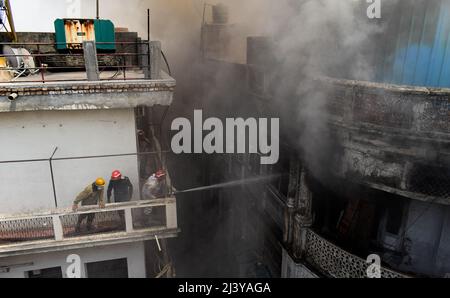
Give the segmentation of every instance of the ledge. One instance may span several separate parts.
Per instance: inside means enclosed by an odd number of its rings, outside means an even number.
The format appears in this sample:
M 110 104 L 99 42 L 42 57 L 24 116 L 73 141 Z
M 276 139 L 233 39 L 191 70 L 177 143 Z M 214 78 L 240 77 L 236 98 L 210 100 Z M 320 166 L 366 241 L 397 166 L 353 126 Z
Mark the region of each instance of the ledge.
M 450 95 L 450 88 L 440 88 L 420 87 L 405 85 L 399 85 L 383 83 L 364 81 L 354 80 L 340 79 L 328 77 L 318 77 L 314 79 L 320 82 L 338 85 L 350 87 L 355 87 L 373 89 L 379 89 L 390 92 L 408 93 L 412 95 L 420 95 L 424 96 L 431 95 Z
M 176 85 L 176 81 L 168 75 L 162 73 L 162 79 L 156 80 L 135 79 L 131 80 L 97 81 L 71 81 L 40 83 L 8 83 L 0 85 L 0 112 L 46 111 L 53 110 L 87 110 L 110 109 L 120 109 L 133 108 L 139 106 L 170 105 L 173 100 L 173 95 Z M 6 97 L 12 93 L 17 93 L 17 100 L 11 101 Z
M 6 217 L 0 217 L 0 258 L 5 257 L 91 247 L 150 240 L 157 238 L 169 238 L 176 237 L 179 232 L 177 223 L 176 204 L 176 197 L 168 197 L 156 200 L 138 201 L 110 204 L 101 209 L 91 206 L 82 207 L 76 212 L 68 210 L 51 210 L 46 212 L 23 215 L 13 215 Z M 77 231 L 77 221 L 82 215 L 95 214 L 94 228 L 85 232 Z M 145 213 L 149 208 L 152 209 L 161 208 L 151 214 Z
M 125 232 L 74 238 L 68 240 L 58 241 L 51 240 L 31 242 L 25 244 L 9 245 L 0 247 L 0 258 L 41 253 L 47 253 L 52 252 L 95 247 L 113 245 L 151 240 L 154 240 L 156 235 L 160 239 L 175 238 L 180 231 L 179 229 L 173 229 L 169 230 L 164 228 L 159 229 L 150 229 L 132 233 L 127 233 Z

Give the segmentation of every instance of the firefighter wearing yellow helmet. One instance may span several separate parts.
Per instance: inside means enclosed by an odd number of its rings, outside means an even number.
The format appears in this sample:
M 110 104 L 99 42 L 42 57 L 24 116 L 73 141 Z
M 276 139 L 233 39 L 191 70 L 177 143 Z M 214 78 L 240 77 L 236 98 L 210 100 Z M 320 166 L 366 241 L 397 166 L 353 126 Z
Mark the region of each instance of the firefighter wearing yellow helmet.
M 92 206 L 98 204 L 100 208 L 105 208 L 104 195 L 104 190 L 106 182 L 103 178 L 98 178 L 95 182 L 87 186 L 76 198 L 73 203 L 73 207 L 72 208 L 74 212 L 78 210 L 79 202 L 83 206 Z M 89 232 L 92 228 L 92 224 L 95 217 L 95 212 L 90 214 L 83 214 L 79 215 L 77 224 L 76 228 L 76 232 L 80 232 L 82 222 L 87 218 L 87 229 Z

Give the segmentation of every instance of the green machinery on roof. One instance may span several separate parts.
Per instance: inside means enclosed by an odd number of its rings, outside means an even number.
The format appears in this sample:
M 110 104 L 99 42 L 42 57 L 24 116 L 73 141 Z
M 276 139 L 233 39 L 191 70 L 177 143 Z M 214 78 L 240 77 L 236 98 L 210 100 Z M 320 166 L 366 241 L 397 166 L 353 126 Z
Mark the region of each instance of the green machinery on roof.
M 56 37 L 56 47 L 58 51 L 73 50 L 78 50 L 82 48 L 81 44 L 84 41 L 88 41 L 95 40 L 96 42 L 97 50 L 102 51 L 116 51 L 115 36 L 115 29 L 114 25 L 110 20 L 94 19 L 58 19 L 54 22 Z

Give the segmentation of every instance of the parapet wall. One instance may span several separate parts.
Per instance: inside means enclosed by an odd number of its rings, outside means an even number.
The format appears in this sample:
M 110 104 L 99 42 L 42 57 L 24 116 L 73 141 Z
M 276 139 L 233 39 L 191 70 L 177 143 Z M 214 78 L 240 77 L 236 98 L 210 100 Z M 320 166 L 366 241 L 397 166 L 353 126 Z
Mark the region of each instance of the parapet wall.
M 5 84 L 0 87 L 0 112 L 38 111 L 53 110 L 115 109 L 130 108 L 139 106 L 170 105 L 173 100 L 173 94 L 175 86 L 175 81 L 171 78 L 160 80 L 154 80 L 150 81 L 146 80 L 124 81 L 68 82 L 48 83 L 43 84 L 35 83 L 26 83 Z M 14 93 L 18 95 L 17 99 L 13 101 L 8 100 L 8 96 Z
M 435 89 L 381 84 L 357 81 L 351 81 L 322 78 L 318 83 L 327 95 L 326 111 L 329 117 L 330 126 L 342 149 L 334 168 L 335 173 L 344 178 L 362 183 L 368 186 L 414 199 L 450 205 L 450 188 L 448 184 L 450 177 L 450 89 Z

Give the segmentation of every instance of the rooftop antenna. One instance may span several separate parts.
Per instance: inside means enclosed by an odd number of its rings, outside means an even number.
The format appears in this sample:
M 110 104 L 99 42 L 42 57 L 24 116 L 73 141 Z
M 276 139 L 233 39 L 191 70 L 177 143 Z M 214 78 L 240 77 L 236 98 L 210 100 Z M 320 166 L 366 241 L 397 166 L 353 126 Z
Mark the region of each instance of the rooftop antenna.
M 96 0 L 96 18 L 97 20 L 100 19 L 99 12 L 99 0 Z
M 151 31 L 150 27 L 151 25 L 151 21 L 150 17 L 151 19 L 150 9 L 147 9 L 147 34 L 148 42 L 152 41 L 151 40 Z

